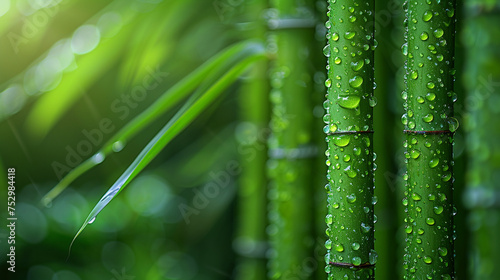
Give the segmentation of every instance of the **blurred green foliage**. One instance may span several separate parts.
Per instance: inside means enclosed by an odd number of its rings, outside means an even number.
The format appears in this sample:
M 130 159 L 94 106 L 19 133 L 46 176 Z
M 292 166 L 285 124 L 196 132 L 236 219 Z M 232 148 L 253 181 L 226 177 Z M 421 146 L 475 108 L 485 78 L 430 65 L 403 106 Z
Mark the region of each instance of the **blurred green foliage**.
M 252 175 L 245 174 L 243 168 L 266 163 L 265 150 L 261 146 L 268 134 L 266 119 L 242 111 L 262 101 L 262 96 L 246 103 L 250 90 L 268 91 L 266 82 L 253 83 L 269 74 L 262 64 L 245 74 L 183 132 L 175 138 L 123 192 L 117 196 L 75 242 L 69 259 L 65 262 L 71 239 L 99 199 L 182 105 L 176 105 L 142 130 L 103 162 L 77 179 L 47 207 L 41 206 L 41 199 L 72 169 L 98 151 L 114 134 L 156 101 L 167 91 L 223 49 L 243 39 L 256 38 L 266 39 L 266 18 L 273 12 L 258 0 L 0 0 L 0 225 L 0 274 L 2 279 L 38 279 L 61 280 L 113 279 L 120 280 L 145 279 L 233 279 L 240 266 L 241 252 L 260 252 L 256 259 L 261 270 L 267 243 L 232 243 L 245 222 L 237 211 L 249 211 L 235 198 L 246 199 L 239 186 L 249 181 Z M 377 154 L 376 191 L 379 203 L 374 207 L 379 220 L 375 228 L 376 250 L 379 254 L 376 277 L 380 279 L 396 279 L 403 253 L 396 247 L 404 241 L 403 212 L 401 208 L 403 150 L 399 117 L 402 113 L 403 59 L 400 48 L 403 40 L 403 11 L 399 0 L 376 0 L 375 34 L 379 45 L 374 55 L 378 104 L 374 109 L 374 147 Z M 473 244 L 489 247 L 491 235 L 477 233 L 473 242 L 469 241 L 468 209 L 464 207 L 462 196 L 468 158 L 479 154 L 468 152 L 461 126 L 455 136 L 455 202 L 458 209 L 456 253 L 457 275 L 462 279 L 468 279 L 468 248 Z M 475 32 L 475 41 L 462 32 L 463 1 L 457 1 L 457 71 L 455 115 L 461 124 L 471 119 L 467 113 L 475 100 L 466 95 L 462 87 L 464 51 L 460 42 L 465 41 L 470 52 L 478 43 L 488 42 L 487 32 Z M 8 233 L 7 222 L 7 168 L 16 168 L 16 273 L 7 272 Z M 323 205 L 317 202 L 316 240 L 313 255 L 304 262 L 318 271 L 324 268 L 324 249 L 318 240 L 325 239 Z M 487 16 L 475 23 L 498 17 L 498 1 L 482 1 L 470 16 L 486 11 Z M 479 153 L 492 165 L 486 170 L 477 164 L 471 174 L 489 170 L 488 186 L 495 186 L 498 160 Z M 490 63 L 480 71 L 471 66 L 468 76 L 468 92 L 476 92 L 474 73 L 498 72 L 498 65 Z M 324 92 L 325 71 L 317 71 L 312 78 L 315 92 Z M 311 185 L 322 188 L 325 168 L 324 164 L 314 172 Z M 481 263 L 492 264 L 491 260 L 476 247 L 471 266 Z M 324 19 L 316 17 L 315 40 L 324 41 Z M 491 96 L 490 101 L 498 100 L 498 81 L 485 79 Z M 262 217 L 267 208 L 259 197 L 251 205 L 260 209 L 248 217 Z M 322 100 L 312 98 L 314 116 L 323 116 Z M 254 222 L 255 237 L 262 238 L 267 221 Z M 498 220 L 480 217 L 481 224 L 493 229 L 499 225 Z M 317 1 L 315 7 L 324 14 L 326 1 Z M 498 144 L 489 137 L 488 147 L 492 151 L 498 150 Z M 259 178 L 261 196 L 266 187 L 266 178 Z M 478 230 L 478 215 L 477 211 L 470 222 Z M 488 217 L 498 215 L 498 210 L 491 207 Z M 489 110 L 495 111 L 494 102 L 489 102 Z M 262 168 L 252 171 L 262 177 Z M 322 135 L 317 142 L 325 148 Z M 249 126 L 252 117 L 258 126 Z M 321 152 L 317 162 L 325 162 Z M 318 69 L 323 69 L 325 60 L 319 63 Z M 219 79 L 210 74 L 207 80 Z M 266 112 L 266 103 L 259 110 Z M 479 30 L 475 24 L 469 30 Z M 471 175 L 475 182 L 481 178 Z

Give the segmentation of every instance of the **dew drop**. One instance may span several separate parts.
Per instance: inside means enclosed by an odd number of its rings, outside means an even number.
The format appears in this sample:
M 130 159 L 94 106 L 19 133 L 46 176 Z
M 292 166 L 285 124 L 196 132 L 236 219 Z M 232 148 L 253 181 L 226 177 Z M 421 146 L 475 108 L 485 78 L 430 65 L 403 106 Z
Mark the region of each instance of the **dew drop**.
M 362 222 L 361 225 L 361 231 L 364 233 L 368 233 L 370 231 L 371 227 L 372 226 L 366 225 L 366 224 Z
M 105 158 L 104 154 L 100 152 L 98 153 L 96 153 L 92 158 L 92 162 L 93 160 L 94 164 L 99 164 L 103 162 Z
M 343 252 L 344 250 L 344 246 L 341 244 L 336 244 L 335 246 L 335 250 L 338 252 Z
M 418 150 L 411 150 L 410 154 L 411 158 L 416 159 L 420 156 L 421 152 Z
M 446 173 L 442 175 L 442 180 L 443 182 L 447 182 L 451 179 L 452 175 L 452 173 L 450 172 L 446 172 Z
M 428 123 L 432 121 L 434 117 L 433 116 L 433 115 L 429 113 L 430 114 L 425 115 L 422 119 L 423 119 L 423 121 Z
M 361 258 L 359 257 L 353 257 L 352 260 L 352 264 L 356 266 L 359 266 L 361 263 Z
M 326 240 L 325 244 L 325 248 L 329 250 L 332 248 L 332 242 L 329 238 L 328 240 Z
M 411 234 L 413 231 L 412 226 L 408 226 L 405 228 L 405 232 L 408 234 Z
M 361 86 L 363 82 L 363 78 L 360 76 L 355 76 L 349 80 L 349 83 L 352 87 L 357 88 Z
M 404 198 L 402 201 L 403 206 L 407 206 L 408 204 L 408 199 Z
M 442 206 L 434 206 L 434 207 L 433 209 L 435 214 L 441 214 L 443 211 L 444 210 Z
M 433 158 L 435 159 L 431 159 L 429 162 L 429 167 L 434 168 L 439 164 L 439 159 L 437 158 Z
M 449 129 L 451 132 L 455 132 L 458 128 L 459 127 L 459 123 L 457 119 L 453 117 L 451 117 L 448 119 Z
M 330 57 L 331 53 L 330 49 L 330 45 L 327 44 L 323 49 L 323 53 L 325 57 Z
M 401 50 L 403 54 L 403 55 L 407 56 L 408 54 L 408 44 L 406 43 L 404 43 L 401 48 Z
M 411 196 L 411 198 L 415 201 L 419 201 L 421 200 L 421 196 L 419 194 L 415 193 L 414 192 Z
M 87 223 L 90 224 L 91 224 L 95 221 L 96 217 L 94 217 Z
M 371 249 L 369 255 L 369 262 L 371 265 L 375 265 L 377 263 L 378 255 L 375 250 Z
M 357 175 L 357 171 L 351 169 L 351 166 L 349 166 L 345 169 L 344 170 L 349 178 L 355 178 Z M 355 201 L 355 197 L 354 195 L 354 199 Z
M 408 123 L 408 117 L 406 113 L 402 115 L 401 120 L 401 121 L 403 125 L 407 125 Z
M 438 251 L 440 255 L 440 256 L 444 257 L 446 256 L 448 252 L 447 248 L 443 247 L 439 247 L 438 250 Z
M 339 36 L 338 33 L 334 32 L 333 34 L 332 32 L 332 37 L 331 37 L 333 41 L 338 41 L 339 40 Z
M 354 193 L 347 196 L 347 201 L 350 203 L 354 203 L 356 200 L 356 196 Z
M 426 41 L 429 37 L 427 31 L 426 33 L 425 31 L 421 33 L 420 38 L 422 41 Z
M 429 225 L 434 225 L 435 224 L 435 220 L 433 218 L 429 217 L 427 218 L 426 219 L 426 223 Z
M 422 16 L 423 21 L 427 22 L 430 21 L 433 15 L 432 16 L 432 11 L 426 11 L 425 13 L 424 11 L 423 18 Z
M 357 108 L 360 102 L 360 97 L 355 95 L 349 95 L 343 97 L 341 96 L 340 95 L 337 101 L 338 105 L 344 108 L 349 109 L 353 109 Z
M 355 242 L 351 244 L 352 249 L 355 250 L 359 250 L 360 246 L 360 244 Z
M 413 80 L 414 78 L 414 80 L 418 78 L 418 72 L 416 70 L 412 70 L 411 75 L 410 75 Z
M 351 62 L 351 66 L 352 70 L 357 71 L 361 70 L 364 65 L 364 60 L 361 60 L 357 62 Z
M 345 33 L 345 38 L 349 40 L 353 38 L 356 34 L 357 33 L 353 31 L 349 31 Z
M 436 95 L 433 93 L 427 93 L 426 95 L 426 99 L 430 101 L 433 101 L 435 99 Z
M 327 224 L 329 225 L 333 223 L 333 218 L 332 214 L 327 214 L 325 218 L 326 225 Z
M 350 139 L 349 135 L 341 135 L 333 138 L 333 142 L 336 146 L 340 147 L 344 147 L 348 145 L 350 141 Z
M 429 256 L 424 256 L 424 258 L 423 259 L 426 264 L 431 264 L 432 262 L 432 258 Z
M 438 28 L 434 30 L 434 36 L 437 38 L 441 38 L 444 34 L 444 33 L 443 29 L 439 28 Z

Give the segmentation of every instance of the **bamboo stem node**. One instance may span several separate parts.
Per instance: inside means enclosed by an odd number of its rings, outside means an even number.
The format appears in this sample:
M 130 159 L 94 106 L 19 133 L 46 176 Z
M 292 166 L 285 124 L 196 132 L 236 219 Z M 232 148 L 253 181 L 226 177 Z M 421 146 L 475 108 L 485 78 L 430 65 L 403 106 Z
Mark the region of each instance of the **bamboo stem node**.
M 356 134 L 372 134 L 375 132 L 371 130 L 363 131 L 344 131 L 338 130 L 334 132 L 329 132 L 325 134 L 328 135 L 339 135 Z
M 338 267 L 352 268 L 357 269 L 361 269 L 366 268 L 375 267 L 375 264 L 373 264 L 369 263 L 369 262 L 358 265 L 355 265 L 351 263 L 330 262 L 329 262 L 329 266 L 330 265 Z
M 318 155 L 318 147 L 313 145 L 305 145 L 295 148 L 272 148 L 268 150 L 268 154 L 269 158 L 274 159 L 298 159 L 313 158 Z
M 430 131 L 420 131 L 408 130 L 404 130 L 404 133 L 407 134 L 416 134 L 425 135 L 430 134 L 434 135 L 439 134 L 453 134 L 455 133 L 449 130 Z
M 315 28 L 317 23 L 316 19 L 310 18 L 274 18 L 268 20 L 268 28 L 271 30 L 295 29 L 302 29 Z

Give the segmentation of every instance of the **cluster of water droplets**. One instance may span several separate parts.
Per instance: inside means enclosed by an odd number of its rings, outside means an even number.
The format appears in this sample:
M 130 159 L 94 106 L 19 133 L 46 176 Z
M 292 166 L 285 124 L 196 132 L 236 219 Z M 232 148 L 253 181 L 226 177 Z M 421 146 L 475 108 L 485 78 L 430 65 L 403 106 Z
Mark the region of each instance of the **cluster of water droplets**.
M 456 210 L 453 206 L 451 194 L 453 182 L 452 171 L 454 163 L 451 156 L 451 149 L 452 139 L 447 135 L 410 135 L 404 143 L 406 149 L 405 160 L 410 170 L 429 170 L 425 172 L 418 172 L 406 173 L 403 178 L 406 183 L 405 197 L 403 204 L 408 215 L 405 219 L 406 226 L 405 231 L 407 235 L 406 241 L 408 245 L 406 249 L 404 268 L 412 275 L 416 275 L 417 267 L 424 265 L 430 265 L 437 261 L 446 267 L 453 265 L 452 260 L 453 252 L 449 253 L 452 249 L 452 245 L 455 238 L 455 229 L 451 218 L 456 214 Z M 436 235 L 449 237 L 435 242 L 431 237 Z M 437 275 L 429 274 L 427 279 L 434 279 Z M 452 279 L 444 274 L 442 279 Z M 410 277 L 405 279 L 412 279 L 419 276 Z
M 370 131 L 372 127 L 372 109 L 377 103 L 372 91 L 376 86 L 373 80 L 373 51 L 377 44 L 373 37 L 373 30 L 366 30 L 367 22 L 371 20 L 373 7 L 367 2 L 354 3 L 352 7 L 332 0 L 327 13 L 330 20 L 326 22 L 328 44 L 324 47 L 324 54 L 328 60 L 327 69 L 329 78 L 324 82 L 327 89 L 326 100 L 323 105 L 326 112 L 323 118 L 325 125 L 323 130 L 327 134 L 326 141 L 328 145 L 326 152 L 327 178 L 328 182 L 325 186 L 327 193 L 328 213 L 325 219 L 327 226 L 326 233 L 328 237 L 325 246 L 328 252 L 325 256 L 326 265 L 325 270 L 329 275 L 329 279 L 340 277 L 335 279 L 370 279 L 373 275 L 373 269 L 363 269 L 356 272 L 348 272 L 344 275 L 328 263 L 345 263 L 357 266 L 364 264 L 374 265 L 377 261 L 377 253 L 369 247 L 373 240 L 375 217 L 373 208 L 377 200 L 373 195 L 373 172 L 376 168 L 374 161 L 376 156 L 373 152 L 372 135 L 368 133 L 354 133 Z
M 402 53 L 406 56 L 405 75 L 406 90 L 401 94 L 404 100 L 405 114 L 400 118 L 408 131 L 433 131 L 437 133 L 408 134 L 404 145 L 406 149 L 405 160 L 409 171 L 403 176 L 406 186 L 404 204 L 407 214 L 405 231 L 407 244 L 404 257 L 405 279 L 453 279 L 447 267 L 453 267 L 453 241 L 455 237 L 455 229 L 452 221 L 456 211 L 452 203 L 453 177 L 452 136 L 444 131 L 456 132 L 459 123 L 453 116 L 453 104 L 457 99 L 457 94 L 452 90 L 455 77 L 453 49 L 455 30 L 449 28 L 455 21 L 455 12 L 453 4 L 446 0 L 426 0 L 424 4 L 414 1 L 406 1 L 405 6 L 407 17 L 405 21 L 406 32 L 405 36 L 406 42 L 402 47 Z M 435 236 L 444 236 L 436 239 Z
M 372 115 L 371 110 L 367 105 L 374 107 L 377 101 L 373 94 L 373 90 L 376 86 L 373 80 L 373 51 L 376 47 L 377 43 L 373 36 L 373 32 L 364 28 L 372 15 L 368 2 L 351 6 L 336 4 L 336 1 L 332 1 L 332 5 L 337 5 L 342 12 L 340 16 L 326 22 L 327 36 L 328 42 L 323 51 L 328 60 L 327 69 L 329 73 L 328 78 L 325 82 L 327 89 L 326 100 L 323 105 L 326 111 L 324 118 L 325 124 L 324 133 L 334 133 L 343 122 L 347 124 L 346 128 L 350 130 L 360 129 L 369 131 L 369 127 L 363 125 L 359 128 L 349 127 L 351 123 L 365 123 L 370 122 Z M 344 120 L 339 119 L 331 120 L 334 114 L 345 115 Z M 333 13 L 330 6 L 327 15 L 329 16 Z
M 407 56 L 405 81 L 408 91 L 403 91 L 402 96 L 406 113 L 402 116 L 401 121 L 408 130 L 445 130 L 456 131 L 458 127 L 458 121 L 453 116 L 453 104 L 457 99 L 457 95 L 453 90 L 453 84 L 455 77 L 453 50 L 453 43 L 454 34 L 446 28 L 455 22 L 455 12 L 452 4 L 448 2 L 447 7 L 441 11 L 433 10 L 431 6 L 421 14 L 413 13 L 411 17 L 404 20 L 407 31 L 405 35 L 406 42 L 402 47 L 403 55 Z M 418 5 L 410 1 L 409 5 Z M 427 4 L 434 3 L 429 0 Z

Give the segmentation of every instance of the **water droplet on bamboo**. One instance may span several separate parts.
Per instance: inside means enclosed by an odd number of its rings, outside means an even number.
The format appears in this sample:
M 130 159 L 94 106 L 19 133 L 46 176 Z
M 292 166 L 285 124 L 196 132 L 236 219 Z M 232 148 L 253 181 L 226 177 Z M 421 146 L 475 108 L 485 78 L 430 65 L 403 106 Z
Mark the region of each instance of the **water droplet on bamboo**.
M 361 86 L 363 82 L 363 78 L 360 76 L 355 76 L 349 80 L 349 83 L 353 88 L 357 88 Z

